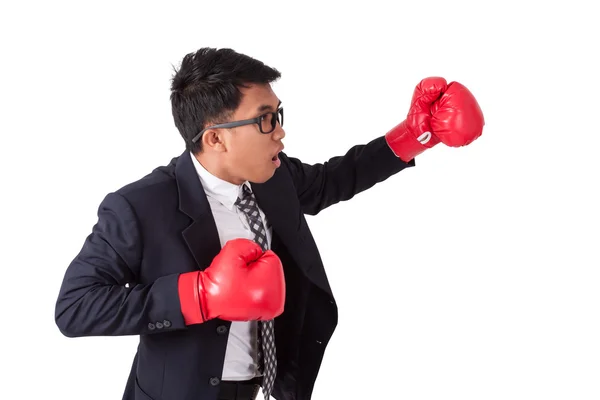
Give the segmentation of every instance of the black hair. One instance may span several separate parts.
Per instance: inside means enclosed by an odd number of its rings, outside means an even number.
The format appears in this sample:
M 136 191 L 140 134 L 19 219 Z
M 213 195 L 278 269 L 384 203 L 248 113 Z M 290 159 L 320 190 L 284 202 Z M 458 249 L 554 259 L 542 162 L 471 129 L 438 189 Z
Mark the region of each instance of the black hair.
M 195 52 L 187 54 L 182 60 L 179 70 L 175 69 L 175 73 L 172 78 L 171 91 L 170 97 L 174 122 L 185 142 L 187 150 L 197 153 L 202 150 L 201 139 L 194 144 L 191 139 L 210 123 L 222 123 L 233 114 L 241 102 L 241 93 L 238 87 L 244 87 L 248 84 L 266 84 L 278 80 L 281 75 L 279 71 L 266 65 L 262 62 L 228 48 L 219 49 L 204 47 Z

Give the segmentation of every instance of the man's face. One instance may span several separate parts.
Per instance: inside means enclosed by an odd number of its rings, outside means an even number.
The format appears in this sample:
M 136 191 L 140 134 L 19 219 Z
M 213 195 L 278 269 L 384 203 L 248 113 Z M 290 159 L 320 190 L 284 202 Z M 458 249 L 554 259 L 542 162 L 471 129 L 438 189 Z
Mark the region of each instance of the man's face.
M 278 122 L 272 133 L 262 134 L 257 124 L 246 125 L 230 129 L 220 129 L 219 134 L 223 142 L 224 150 L 221 154 L 221 170 L 224 179 L 236 184 L 240 184 L 247 180 L 251 182 L 262 183 L 271 178 L 276 170 L 280 165 L 278 154 L 283 148 L 282 140 L 286 134 Z M 269 84 L 254 84 L 247 88 L 241 88 L 242 98 L 240 105 L 233 115 L 230 120 L 237 121 L 259 117 L 269 112 L 275 112 L 280 104 L 279 100 Z

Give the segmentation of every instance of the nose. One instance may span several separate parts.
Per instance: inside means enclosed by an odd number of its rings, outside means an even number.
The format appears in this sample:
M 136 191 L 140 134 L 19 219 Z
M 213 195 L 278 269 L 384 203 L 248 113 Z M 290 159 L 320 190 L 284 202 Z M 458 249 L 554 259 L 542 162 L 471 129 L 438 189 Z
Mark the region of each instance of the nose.
M 272 135 L 273 139 L 278 140 L 280 140 L 284 138 L 285 136 L 285 132 L 284 130 L 278 122 L 275 129 L 272 133 Z

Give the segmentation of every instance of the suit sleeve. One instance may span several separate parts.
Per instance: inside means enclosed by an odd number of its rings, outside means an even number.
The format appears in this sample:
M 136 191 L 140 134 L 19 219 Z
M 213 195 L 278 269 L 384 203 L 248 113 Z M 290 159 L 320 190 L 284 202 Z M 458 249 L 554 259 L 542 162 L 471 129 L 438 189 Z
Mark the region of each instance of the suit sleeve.
M 178 274 L 164 276 L 149 284 L 136 284 L 136 276 L 142 262 L 143 246 L 137 219 L 131 206 L 124 197 L 116 193 L 110 193 L 102 202 L 98 211 L 98 220 L 79 253 L 67 268 L 59 293 L 55 310 L 55 321 L 61 332 L 67 337 L 133 335 L 170 331 L 185 328 L 181 311 L 178 293 Z M 155 329 L 158 322 L 162 325 L 162 329 Z
M 382 135 L 366 144 L 353 146 L 342 156 L 336 156 L 323 163 L 310 165 L 302 162 L 298 159 L 286 156 L 283 160 L 287 166 L 294 182 L 299 200 L 304 213 L 310 215 L 314 215 L 333 204 L 350 199 L 355 195 L 369 188 L 408 167 L 415 166 L 415 160 L 405 162 L 394 155 Z

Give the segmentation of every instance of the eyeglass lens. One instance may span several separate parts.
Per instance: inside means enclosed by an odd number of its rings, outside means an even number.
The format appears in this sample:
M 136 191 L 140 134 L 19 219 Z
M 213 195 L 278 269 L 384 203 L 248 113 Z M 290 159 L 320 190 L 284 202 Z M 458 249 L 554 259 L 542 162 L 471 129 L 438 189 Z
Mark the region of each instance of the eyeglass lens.
M 268 113 L 263 116 L 261 120 L 261 131 L 264 133 L 268 133 L 272 132 L 275 128 L 278 121 L 282 127 L 283 125 L 283 109 L 280 109 L 276 112 Z

